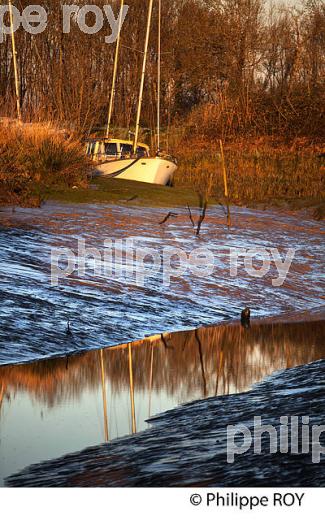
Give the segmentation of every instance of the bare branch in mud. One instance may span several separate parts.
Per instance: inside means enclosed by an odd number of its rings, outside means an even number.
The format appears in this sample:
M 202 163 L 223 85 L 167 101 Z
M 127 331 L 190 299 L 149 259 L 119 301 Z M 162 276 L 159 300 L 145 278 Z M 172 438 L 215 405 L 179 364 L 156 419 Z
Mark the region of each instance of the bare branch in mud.
M 68 319 L 66 331 L 66 334 L 70 336 L 72 335 L 71 326 L 71 324 L 70 319 Z
M 220 205 L 222 209 L 224 214 L 225 214 L 226 217 L 228 213 L 227 214 L 227 210 L 223 204 L 219 202 L 219 207 Z
M 167 216 L 160 222 L 159 221 L 159 225 L 163 225 L 165 223 L 171 218 L 175 218 L 179 215 L 178 214 L 173 212 L 169 212 Z
M 199 236 L 200 234 L 201 227 L 205 219 L 207 210 L 208 204 L 207 200 L 204 200 L 201 205 L 201 212 L 197 228 L 196 235 Z
M 189 217 L 191 221 L 193 228 L 195 228 L 195 224 L 192 214 L 191 209 L 188 203 L 187 205 L 189 216 Z
M 200 186 L 198 191 L 197 191 L 199 198 L 200 215 L 196 231 L 196 236 L 199 236 L 202 225 L 205 219 L 208 206 L 209 199 L 210 199 L 213 192 L 214 176 L 211 172 L 206 178 L 203 186 Z

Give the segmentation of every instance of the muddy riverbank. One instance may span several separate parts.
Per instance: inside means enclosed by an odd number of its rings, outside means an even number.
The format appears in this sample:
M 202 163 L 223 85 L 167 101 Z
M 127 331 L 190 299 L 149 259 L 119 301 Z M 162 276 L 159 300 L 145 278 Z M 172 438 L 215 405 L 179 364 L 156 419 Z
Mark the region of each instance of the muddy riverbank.
M 324 290 L 322 286 L 324 225 L 296 214 L 238 208 L 232 208 L 232 228 L 228 230 L 222 208 L 210 208 L 200 236 L 196 237 L 186 209 L 175 208 L 176 216 L 161 224 L 169 210 L 160 208 L 145 208 L 103 205 L 71 205 L 50 203 L 39 209 L 21 209 L 0 211 L 0 364 L 23 362 L 131 341 L 159 332 L 179 330 L 218 323 L 237 318 L 245 305 L 251 306 L 253 316 L 259 317 L 277 315 L 295 310 L 308 310 L 323 304 Z M 183 275 L 172 278 L 169 287 L 164 287 L 162 270 L 148 274 L 144 286 L 139 286 L 135 277 L 137 262 L 130 263 L 122 256 L 121 260 L 115 259 L 115 266 L 125 267 L 122 275 L 106 276 L 104 272 L 95 274 L 91 260 L 87 262 L 85 274 L 81 277 L 77 273 L 61 279 L 58 286 L 51 286 L 51 249 L 56 248 L 68 248 L 77 256 L 79 241 L 85 240 L 86 247 L 98 249 L 102 256 L 105 251 L 104 240 L 112 240 L 122 254 L 126 239 L 133 239 L 136 249 L 152 248 L 162 257 L 166 248 L 182 248 L 188 255 L 199 247 L 209 250 L 213 254 L 214 266 L 212 274 L 200 276 L 186 269 Z M 244 259 L 240 257 L 237 276 L 230 275 L 232 249 L 242 253 L 253 247 L 261 247 L 269 251 L 277 247 L 282 260 L 290 248 L 294 250 L 294 258 L 287 277 L 282 286 L 273 286 L 279 274 L 273 261 L 267 274 L 262 278 L 251 277 L 245 269 Z M 67 333 L 68 319 L 71 323 L 71 335 Z M 193 208 L 193 215 L 196 220 L 198 213 Z M 256 266 L 260 267 L 260 260 L 256 259 Z
M 225 453 L 223 436 L 220 453 L 214 451 L 222 426 L 236 419 L 236 412 L 246 422 L 255 409 L 276 423 L 275 409 L 287 413 L 310 413 L 316 422 L 320 414 L 322 365 L 304 366 L 325 358 L 324 348 L 323 223 L 313 221 L 304 214 L 232 208 L 232 226 L 228 230 L 222 208 L 211 208 L 197 238 L 187 210 L 176 208 L 167 220 L 168 209 L 117 205 L 47 203 L 39 209 L 0 210 L 0 486 L 6 481 L 11 485 L 109 485 L 187 485 L 231 483 L 260 483 L 265 486 L 275 474 L 272 468 L 287 464 L 292 485 L 317 482 L 308 458 L 275 459 L 266 457 L 266 474 L 262 471 L 260 462 L 249 458 L 249 468 L 240 460 L 235 473 L 221 465 Z M 189 260 L 183 269 L 169 257 L 167 265 L 173 273 L 166 285 L 166 252 L 171 250 L 189 259 L 196 250 L 207 252 L 212 257 L 209 274 L 199 272 Z M 278 371 L 299 366 L 308 379 L 300 388 L 285 373 L 274 376 L 272 386 L 251 387 Z M 64 258 L 56 264 L 58 279 L 53 285 L 53 249 L 74 258 L 74 268 L 65 276 Z M 262 277 L 252 275 L 244 256 L 255 247 L 261 251 L 254 260 L 255 273 L 270 259 L 268 270 Z M 138 252 L 149 251 L 163 261 L 158 269 L 141 262 Z M 80 274 L 80 244 L 97 251 L 96 263 L 88 256 Z M 245 329 L 237 320 L 245 306 L 252 308 L 252 328 Z M 284 276 L 280 266 L 290 251 L 291 263 Z M 284 390 L 278 397 L 275 389 L 287 385 L 288 401 Z M 221 413 L 209 415 L 211 402 Z M 108 461 L 110 472 L 102 466 L 99 460 Z M 234 252 L 237 259 L 236 272 L 232 272 Z M 189 473 L 192 462 L 197 465 L 191 478 Z M 187 417 L 185 403 L 194 407 Z M 300 465 L 306 469 L 306 481 L 299 469 Z M 298 367 L 292 378 L 301 379 Z M 198 211 L 193 208 L 192 217 L 197 221 Z M 214 473 L 213 459 L 221 469 Z M 159 417 L 149 427 L 148 418 Z M 129 471 L 124 471 L 128 458 L 131 462 Z M 197 427 L 191 427 L 198 413 Z M 145 277 L 139 284 L 138 273 Z

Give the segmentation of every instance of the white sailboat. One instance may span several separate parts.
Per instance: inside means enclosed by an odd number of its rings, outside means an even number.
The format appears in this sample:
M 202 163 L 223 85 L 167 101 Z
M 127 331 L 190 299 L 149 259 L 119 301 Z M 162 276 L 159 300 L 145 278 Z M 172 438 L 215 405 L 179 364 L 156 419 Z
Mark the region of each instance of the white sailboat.
M 158 91 L 157 122 L 157 144 L 158 150 L 155 156 L 151 155 L 148 145 L 138 142 L 143 98 L 143 94 L 147 60 L 150 31 L 153 7 L 153 0 L 149 0 L 149 6 L 146 35 L 143 61 L 139 95 L 135 133 L 133 142 L 109 137 L 115 92 L 117 68 L 120 44 L 121 21 L 122 17 L 120 13 L 120 21 L 119 32 L 116 46 L 113 75 L 106 136 L 102 138 L 95 138 L 87 140 L 87 153 L 96 163 L 96 173 L 102 176 L 162 185 L 168 185 L 172 183 L 173 176 L 177 168 L 176 159 L 159 151 L 160 143 L 160 86 L 161 64 L 161 0 L 159 1 L 158 56 Z M 125 1 L 121 0 L 121 14 Z

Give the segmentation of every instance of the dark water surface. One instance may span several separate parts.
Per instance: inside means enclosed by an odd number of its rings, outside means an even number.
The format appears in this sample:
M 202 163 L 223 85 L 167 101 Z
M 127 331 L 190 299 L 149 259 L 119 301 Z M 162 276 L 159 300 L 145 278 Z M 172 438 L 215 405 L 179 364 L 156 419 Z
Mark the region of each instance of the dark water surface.
M 324 400 L 324 378 L 308 373 L 298 393 L 294 389 L 296 384 L 294 378 L 287 379 L 286 372 L 277 376 L 272 383 L 263 383 L 261 392 L 255 390 L 252 398 L 232 396 L 227 400 L 207 402 L 205 398 L 244 392 L 275 371 L 301 365 L 325 358 L 324 331 L 325 327 L 324 312 L 319 311 L 312 322 L 253 322 L 250 329 L 232 324 L 161 335 L 103 350 L 22 365 L 0 366 L 0 482 L 28 465 L 51 459 L 105 442 L 104 447 L 68 457 L 66 470 L 64 461 L 49 463 L 44 468 L 28 470 L 24 478 L 9 481 L 14 484 L 67 485 L 172 485 L 198 482 L 199 470 L 197 466 L 190 480 L 190 470 L 183 471 L 181 461 L 185 456 L 184 467 L 194 464 L 201 466 L 202 482 L 209 483 L 212 469 L 207 466 L 207 473 L 202 470 L 206 459 L 211 457 L 216 444 L 216 429 L 238 418 L 238 414 L 251 419 L 262 405 L 265 414 L 277 413 L 278 399 L 286 395 L 298 405 L 298 395 L 300 391 L 300 409 L 313 407 L 308 393 L 317 388 L 317 400 L 321 391 Z M 148 418 L 197 399 L 205 399 L 191 408 L 180 408 L 166 414 L 152 430 L 146 422 Z M 149 428 L 148 432 L 131 437 L 120 445 L 113 440 Z M 213 416 L 209 415 L 212 405 Z M 90 467 L 94 468 L 89 477 Z
M 242 307 L 249 305 L 255 316 L 275 315 L 292 310 L 307 310 L 318 306 L 323 302 L 324 290 L 322 286 L 324 225 L 293 215 L 236 208 L 232 209 L 233 224 L 231 230 L 227 229 L 222 208 L 210 208 L 199 238 L 195 236 L 186 210 L 175 209 L 179 216 L 159 225 L 169 210 L 151 208 L 98 205 L 67 205 L 50 203 L 39 209 L 0 210 L 0 364 L 16 363 L 135 340 L 159 332 L 197 327 L 239 317 Z M 58 288 L 50 285 L 50 268 L 51 248 L 67 247 L 77 252 L 79 238 L 85 239 L 87 247 L 97 247 L 103 253 L 105 239 L 125 239 L 133 237 L 137 246 L 154 248 L 161 254 L 166 246 L 181 247 L 189 254 L 195 248 L 208 248 L 214 255 L 215 273 L 201 278 L 187 271 L 182 277 L 173 279 L 169 288 L 163 287 L 161 273 L 151 275 L 144 287 L 138 287 L 134 282 L 132 266 L 128 265 L 126 269 L 128 277 L 119 279 L 93 274 L 91 260 L 82 279 L 75 276 L 62 280 Z M 230 247 L 242 249 L 254 247 L 277 248 L 284 257 L 289 247 L 297 251 L 287 279 L 282 287 L 273 287 L 272 282 L 278 274 L 273 263 L 270 273 L 262 279 L 254 278 L 246 273 L 241 259 L 237 278 L 230 277 Z M 66 336 L 67 319 L 71 320 L 73 336 Z

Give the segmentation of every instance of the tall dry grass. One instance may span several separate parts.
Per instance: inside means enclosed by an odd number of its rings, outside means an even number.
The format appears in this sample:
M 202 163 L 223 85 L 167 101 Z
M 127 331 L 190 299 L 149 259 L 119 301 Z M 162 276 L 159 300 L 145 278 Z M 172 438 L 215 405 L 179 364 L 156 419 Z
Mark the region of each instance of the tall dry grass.
M 72 137 L 68 138 L 65 133 L 49 125 L 34 124 L 28 125 L 20 125 L 16 123 L 7 122 L 0 124 L 0 203 L 9 203 L 23 205 L 36 205 L 40 203 L 45 193 L 49 188 L 60 187 L 87 186 L 87 175 L 90 171 L 91 165 L 85 155 L 83 147 L 78 139 Z
M 274 200 L 320 199 L 325 197 L 325 167 L 324 160 L 311 150 L 291 150 L 287 147 L 263 145 L 258 146 L 234 144 L 226 144 L 225 151 L 226 167 L 228 172 L 229 194 L 231 201 L 235 203 L 270 202 Z M 224 191 L 221 158 L 217 143 L 195 142 L 182 142 L 177 146 L 179 163 L 179 168 L 175 177 L 175 186 L 192 185 L 200 194 L 208 191 L 211 197 L 222 198 Z

